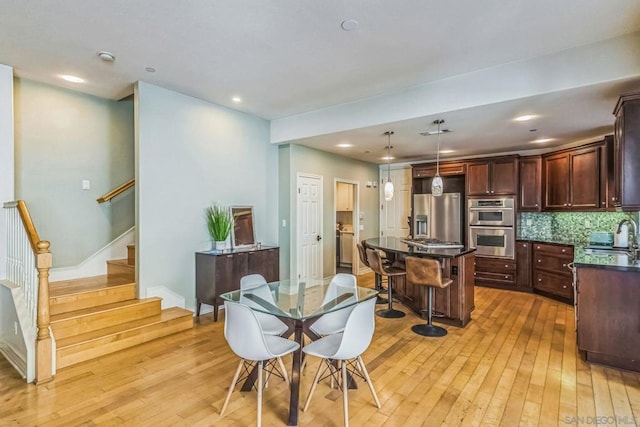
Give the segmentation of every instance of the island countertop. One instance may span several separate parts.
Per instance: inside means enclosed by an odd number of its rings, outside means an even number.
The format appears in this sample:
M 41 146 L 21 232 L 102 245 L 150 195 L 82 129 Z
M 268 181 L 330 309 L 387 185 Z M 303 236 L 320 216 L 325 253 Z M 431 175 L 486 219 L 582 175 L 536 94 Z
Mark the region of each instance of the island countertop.
M 436 258 L 441 264 L 443 276 L 452 280 L 451 285 L 443 289 L 439 288 L 435 289 L 433 307 L 436 312 L 440 313 L 444 317 L 437 317 L 434 321 L 456 326 L 463 327 L 471 320 L 471 313 L 474 308 L 474 295 L 475 249 L 463 248 L 433 248 L 425 249 L 409 245 L 396 237 L 383 237 L 364 240 L 367 246 L 384 251 L 396 267 L 405 268 L 405 257 L 410 256 Z M 394 281 L 394 296 L 401 300 L 405 306 L 413 310 L 417 314 L 423 317 L 427 307 L 426 287 L 412 284 L 404 275 L 397 277 Z
M 453 258 L 465 255 L 475 251 L 475 249 L 466 247 L 460 248 L 422 248 L 408 244 L 398 237 L 383 237 L 379 238 L 365 239 L 366 245 L 380 250 L 398 253 L 413 256 L 421 256 L 437 258 Z

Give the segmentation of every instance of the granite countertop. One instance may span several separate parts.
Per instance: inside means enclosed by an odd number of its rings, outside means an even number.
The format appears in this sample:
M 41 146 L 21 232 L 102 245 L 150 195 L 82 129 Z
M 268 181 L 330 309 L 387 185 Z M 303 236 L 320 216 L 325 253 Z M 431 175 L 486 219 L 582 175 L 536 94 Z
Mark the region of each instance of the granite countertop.
M 556 238 L 544 239 L 531 239 L 519 237 L 517 241 L 524 241 L 555 244 L 570 245 L 574 247 L 574 265 L 578 267 L 590 267 L 640 272 L 640 262 L 631 263 L 628 255 L 602 254 L 593 254 L 585 253 L 585 244 L 582 242 L 573 242 Z
M 462 248 L 421 248 L 410 245 L 404 242 L 400 238 L 394 237 L 384 237 L 378 238 L 366 239 L 366 244 L 369 246 L 386 251 L 401 253 L 408 255 L 422 256 L 438 258 L 454 258 L 475 251 L 475 248 L 464 247 Z

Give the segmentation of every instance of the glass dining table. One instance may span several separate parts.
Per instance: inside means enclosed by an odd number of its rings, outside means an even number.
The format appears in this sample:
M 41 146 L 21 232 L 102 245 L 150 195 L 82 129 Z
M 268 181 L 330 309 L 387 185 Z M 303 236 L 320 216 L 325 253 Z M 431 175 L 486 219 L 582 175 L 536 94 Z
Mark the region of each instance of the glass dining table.
M 377 291 L 373 288 L 334 286 L 329 288 L 330 278 L 326 279 L 298 282 L 287 280 L 269 283 L 245 290 L 238 290 L 222 294 L 221 298 L 225 300 L 242 303 L 259 312 L 275 315 L 290 327 L 282 336 L 287 337 L 294 335 L 294 340 L 300 344 L 300 348 L 293 353 L 293 363 L 291 375 L 290 402 L 288 425 L 293 426 L 298 425 L 298 418 L 300 391 L 300 373 L 303 354 L 301 349 L 303 345 L 303 336 L 307 335 L 312 341 L 321 338 L 309 328 L 319 317 L 327 313 L 351 306 L 377 296 Z M 251 390 L 257 377 L 257 372 L 253 372 L 242 387 L 243 392 Z

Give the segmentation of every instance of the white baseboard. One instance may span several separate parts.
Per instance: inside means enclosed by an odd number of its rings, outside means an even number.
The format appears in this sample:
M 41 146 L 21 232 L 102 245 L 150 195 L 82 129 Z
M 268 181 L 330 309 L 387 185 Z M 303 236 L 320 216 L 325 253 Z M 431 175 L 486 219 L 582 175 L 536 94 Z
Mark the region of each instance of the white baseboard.
M 69 267 L 51 268 L 49 280 L 51 282 L 103 275 L 107 274 L 107 266 L 106 261 L 116 259 L 126 258 L 127 250 L 127 245 L 134 243 L 135 237 L 135 227 L 133 227 L 93 254 L 76 266 Z
M 176 293 L 164 286 L 158 286 L 154 287 L 146 288 L 146 298 L 154 297 L 158 297 L 162 298 L 161 309 L 165 309 L 173 307 L 185 308 L 186 302 L 185 298 L 181 295 Z
M 34 380 L 27 378 L 27 361 L 8 343 L 4 342 L 0 339 L 0 352 L 18 372 L 28 383 Z

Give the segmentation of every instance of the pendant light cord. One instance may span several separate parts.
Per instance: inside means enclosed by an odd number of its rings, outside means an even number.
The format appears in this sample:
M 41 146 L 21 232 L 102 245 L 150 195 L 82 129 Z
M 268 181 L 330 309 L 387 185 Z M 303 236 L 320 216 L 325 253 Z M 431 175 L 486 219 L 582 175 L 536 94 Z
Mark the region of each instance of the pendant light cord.
M 437 163 L 436 176 L 439 176 L 439 150 L 440 130 L 440 126 L 443 121 L 439 119 L 435 121 L 437 122 Z

